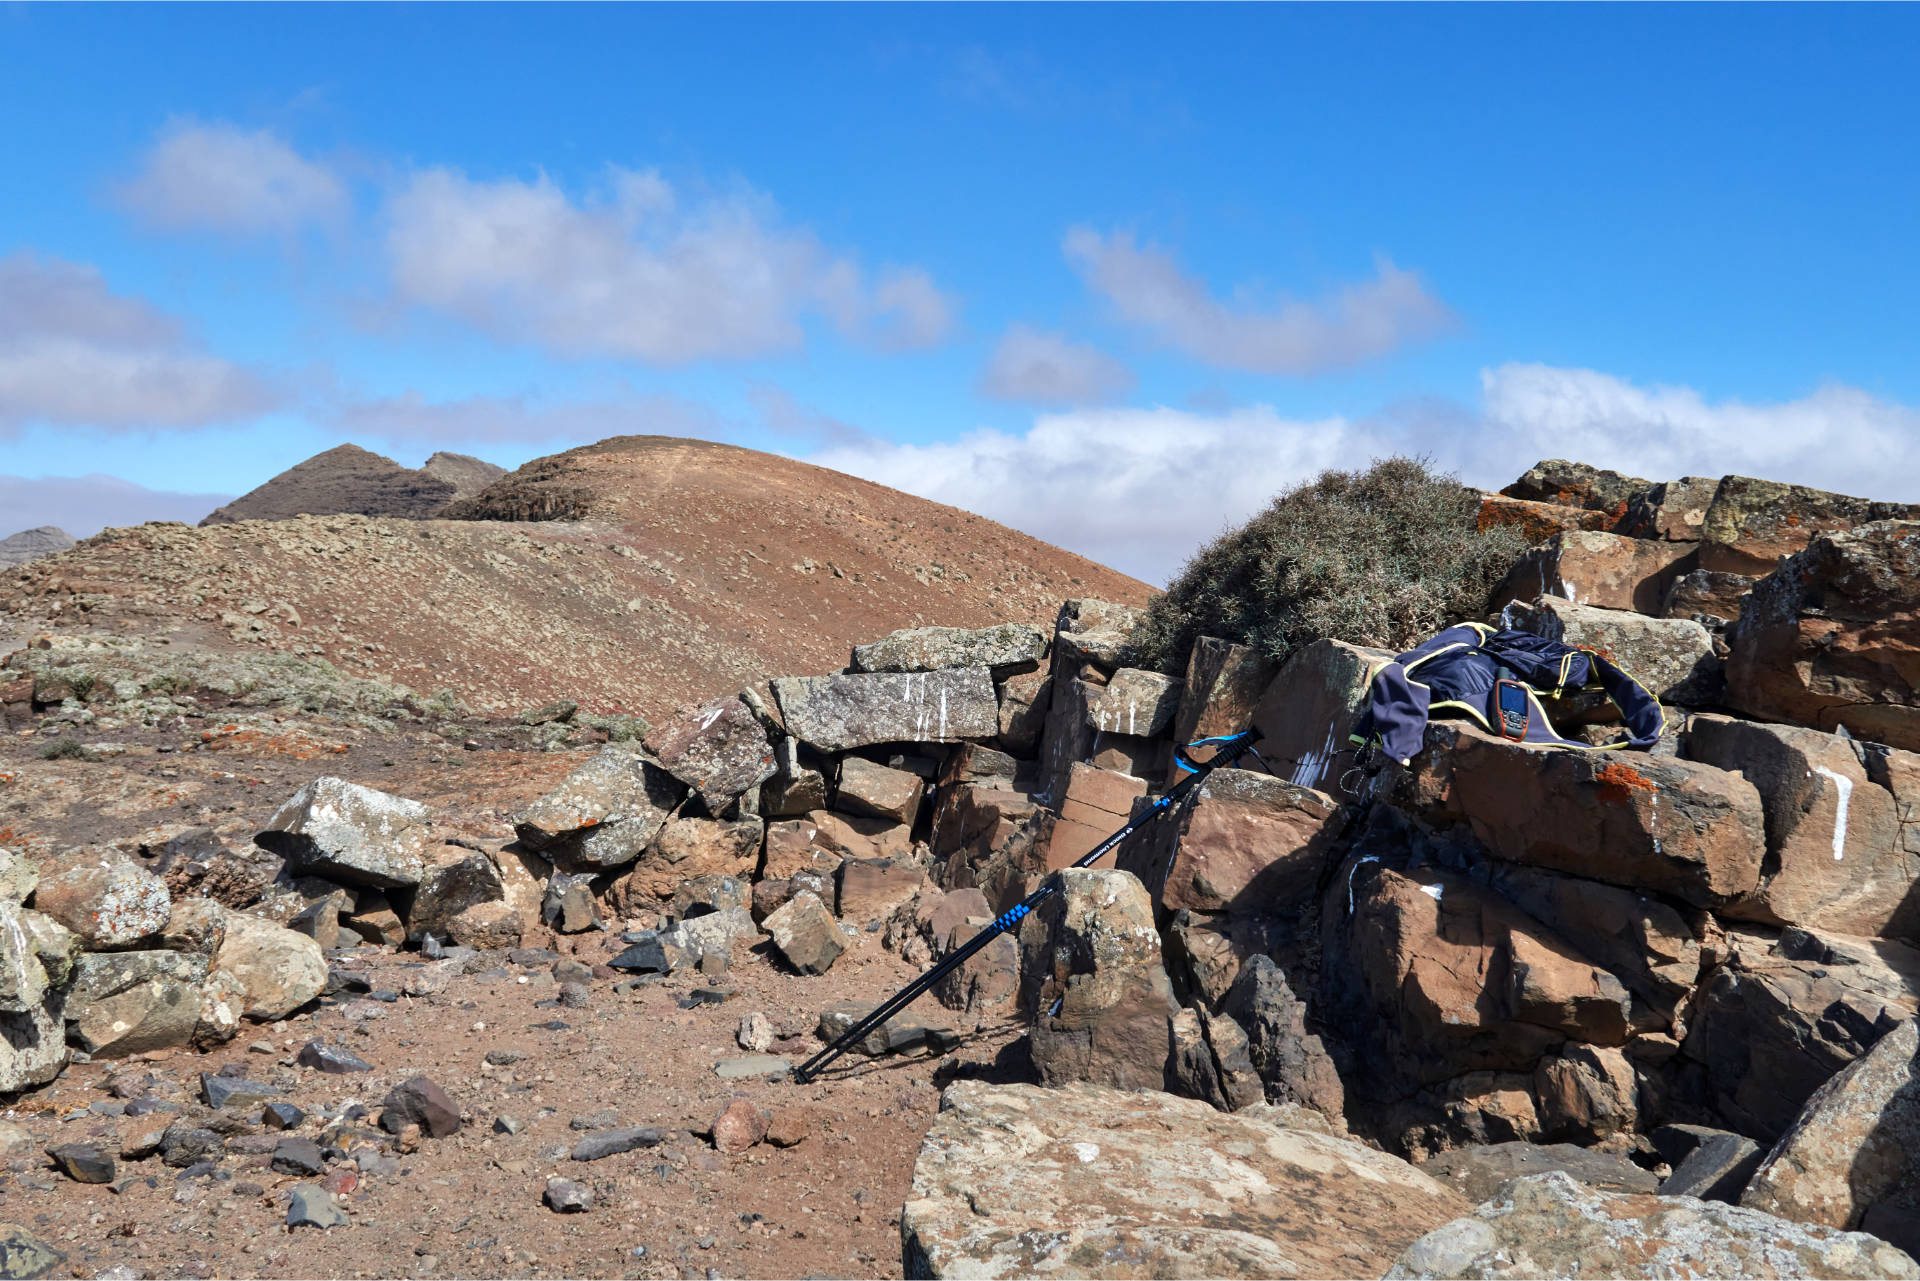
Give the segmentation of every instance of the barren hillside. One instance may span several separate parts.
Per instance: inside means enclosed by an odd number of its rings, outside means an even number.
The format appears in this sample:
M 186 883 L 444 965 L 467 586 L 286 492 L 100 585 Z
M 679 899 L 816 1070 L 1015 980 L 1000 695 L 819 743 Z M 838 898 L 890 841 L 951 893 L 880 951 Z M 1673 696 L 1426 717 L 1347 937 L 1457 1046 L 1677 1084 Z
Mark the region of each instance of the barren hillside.
M 1004 620 L 1049 620 L 1062 597 L 1091 596 L 1140 605 L 1152 591 L 1147 585 L 982 518 L 824 469 L 745 449 L 673 438 L 626 436 L 533 462 L 448 511 L 464 519 L 415 520 L 334 515 L 198 527 L 166 523 L 109 531 L 0 579 L 0 608 L 15 636 L 52 621 L 106 631 L 173 632 L 178 642 L 264 647 L 325 658 L 351 673 L 387 677 L 427 694 L 448 689 L 476 710 L 510 711 L 564 696 L 595 709 L 658 713 L 690 698 L 727 691 L 758 675 L 839 669 L 851 644 L 919 623 L 973 626 Z

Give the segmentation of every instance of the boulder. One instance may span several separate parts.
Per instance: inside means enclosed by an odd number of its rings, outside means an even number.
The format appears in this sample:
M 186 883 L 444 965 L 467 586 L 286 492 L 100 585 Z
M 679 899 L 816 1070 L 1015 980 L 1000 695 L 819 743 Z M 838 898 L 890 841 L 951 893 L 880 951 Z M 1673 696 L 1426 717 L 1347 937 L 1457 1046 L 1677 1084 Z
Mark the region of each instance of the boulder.
M 826 808 L 828 797 L 826 778 L 822 771 L 802 761 L 799 740 L 783 736 L 773 743 L 775 773 L 761 786 L 760 811 L 764 817 L 791 817 Z
M 66 985 L 77 955 L 79 939 L 48 916 L 20 907 L 8 899 L 0 899 L 0 1094 L 12 1094 L 53 1079 L 67 1063 L 70 1054 L 65 1039 L 64 1008 Z
M 898 907 L 912 899 L 923 884 L 924 874 L 918 866 L 883 859 L 875 860 L 849 858 L 841 862 L 835 873 L 835 910 L 838 916 L 851 923 L 862 923 L 887 917 Z
M 514 820 L 521 841 L 572 870 L 591 872 L 616 868 L 633 861 L 662 828 L 686 790 L 678 780 L 629 745 L 612 744 L 567 776 L 555 790 L 540 798 Z
M 347 898 L 344 892 L 314 900 L 286 920 L 287 928 L 312 938 L 324 950 L 332 950 L 342 946 L 340 915 Z
M 1631 998 L 1617 977 L 1587 961 L 1534 920 L 1482 886 L 1430 867 L 1404 871 L 1356 858 L 1340 875 L 1329 897 L 1325 961 L 1336 1024 L 1361 1030 L 1368 1052 L 1364 1072 L 1372 1090 L 1394 1097 L 1474 1071 L 1531 1072 L 1539 1060 L 1566 1039 L 1619 1046 L 1628 1038 Z
M 1021 623 L 1004 623 L 980 629 L 925 627 L 896 630 L 881 640 L 852 649 L 852 671 L 863 673 L 890 673 L 929 672 L 953 668 L 1035 669 L 1047 652 L 1047 636 L 1039 627 Z
M 1056 1089 L 962 1081 L 948 1087 L 921 1149 L 901 1221 L 907 1275 L 931 1277 L 1025 1276 L 1296 1277 L 1376 1275 L 1411 1239 L 1468 1209 L 1464 1200 L 1403 1161 L 1344 1138 L 1279 1124 L 1247 1113 L 1223 1113 L 1200 1101 L 1078 1084 Z
M 1763 576 L 1773 572 L 1781 558 L 1795 555 L 1821 535 L 1844 532 L 1876 521 L 1920 519 L 1920 506 L 1876 502 L 1793 485 L 1738 476 L 1722 477 L 1703 518 L 1699 564 L 1706 570 Z
M 1211 773 L 1191 803 L 1157 825 L 1158 848 L 1165 851 L 1141 877 L 1168 910 L 1186 908 L 1199 912 L 1280 912 L 1313 896 L 1344 825 L 1344 810 L 1325 794 L 1255 771 L 1228 768 Z
M 1575 461 L 1551 459 L 1538 462 L 1517 480 L 1499 492 L 1508 497 L 1606 513 L 1615 522 L 1626 516 L 1634 496 L 1652 488 L 1652 482 Z
M 168 922 L 158 938 L 162 946 L 166 950 L 210 955 L 217 950 L 224 937 L 226 910 L 212 899 L 197 898 L 183 899 L 175 898 L 172 902 Z
M 246 988 L 237 977 L 227 971 L 216 969 L 209 972 L 206 982 L 200 989 L 199 1015 L 191 1043 L 196 1049 L 209 1050 L 234 1038 L 239 1031 L 246 1004 Z
M 952 742 L 968 738 L 989 739 L 998 733 L 998 702 L 988 668 L 966 667 L 923 673 L 871 673 L 777 678 L 772 684 L 791 734 L 819 751 L 838 752 L 885 742 Z
M 1123 667 L 1116 671 L 1106 685 L 1093 689 L 1086 708 L 1086 715 L 1094 728 L 1103 733 L 1142 737 L 1159 737 L 1169 729 L 1179 708 L 1183 687 L 1182 680 L 1155 672 Z
M 909 1011 L 903 1011 L 871 1030 L 850 1048 L 870 1057 L 928 1052 L 942 1053 L 953 1048 L 960 1038 L 942 1021 L 925 1019 Z M 837 1040 L 878 1008 L 874 1003 L 859 1001 L 838 1002 L 821 1012 L 815 1035 L 827 1044 Z
M 87 950 L 126 948 L 163 931 L 171 914 L 171 896 L 164 882 L 113 850 L 92 850 L 69 856 L 68 866 L 40 880 L 33 897 L 35 909 L 75 934 Z
M 847 813 L 888 820 L 911 827 L 917 819 L 924 790 L 923 780 L 911 772 L 891 768 L 857 756 L 850 756 L 841 761 L 835 807 Z
M 549 880 L 541 903 L 541 921 L 550 929 L 563 934 L 579 933 L 602 927 L 602 921 L 589 877 L 558 873 Z
M 442 1088 L 425 1076 L 415 1076 L 393 1087 L 384 1099 L 380 1122 L 383 1129 L 396 1134 L 407 1124 L 417 1125 L 426 1136 L 437 1138 L 444 1137 L 459 1130 L 462 1123 L 460 1109 Z
M 1757 889 L 1722 910 L 1725 915 L 1777 925 L 1792 924 L 1854 935 L 1889 934 L 1920 939 L 1920 897 L 1911 893 L 1920 865 L 1902 845 L 1900 824 L 1893 793 L 1872 781 L 1849 739 L 1802 727 L 1756 723 L 1720 716 L 1698 715 L 1691 720 L 1684 750 L 1689 758 L 1739 773 L 1760 792 L 1765 820 L 1767 857 Z
M 1920 1021 L 1907 1019 L 1883 1036 L 1870 1050 L 1827 1081 L 1813 1095 L 1746 1186 L 1740 1205 L 1801 1222 L 1873 1231 L 1906 1250 L 1920 1247 L 1920 1138 Z
M 1546 541 L 1558 533 L 1570 530 L 1609 530 L 1616 523 L 1607 513 L 1549 503 L 1518 499 L 1499 494 L 1482 494 L 1476 522 L 1477 529 L 1483 533 L 1496 528 L 1510 527 L 1518 530 L 1530 545 Z
M 1631 538 L 1598 531 L 1569 531 L 1524 554 L 1490 596 L 1489 608 L 1497 611 L 1510 602 L 1533 602 L 1545 597 L 1557 597 L 1578 605 L 1659 615 L 1669 585 L 1693 550 L 1690 544 Z
M 1703 536 L 1707 513 L 1719 484 L 1716 478 L 1683 477 L 1678 480 L 1655 484 L 1629 498 L 1626 513 L 1616 527 L 1618 533 L 1635 539 L 1687 544 L 1697 543 Z
M 1019 949 L 1013 934 L 1002 932 L 962 964 L 946 973 L 933 988 L 934 997 L 948 1009 L 977 1013 L 1008 1002 L 1016 994 L 1019 978 Z M 944 957 L 966 945 L 989 923 L 984 917 L 952 924 L 936 935 L 939 945 L 935 953 Z M 978 891 L 960 891 L 966 894 Z
M 525 931 L 525 921 L 518 910 L 501 901 L 490 901 L 475 904 L 464 909 L 448 922 L 447 929 L 449 935 L 457 945 L 483 951 L 519 946 Z
M 1502 626 L 1575 646 L 1594 649 L 1623 669 L 1661 701 L 1686 706 L 1704 706 L 1719 703 L 1725 677 L 1721 661 L 1715 654 L 1712 637 L 1701 624 L 1686 618 L 1655 618 L 1634 612 L 1570 603 L 1547 595 L 1532 604 L 1511 601 L 1500 614 Z M 1586 702 L 1599 709 L 1606 720 L 1618 715 L 1602 693 L 1575 695 L 1572 719 L 1555 715 L 1555 725 L 1582 720 Z M 1549 704 L 1550 716 L 1561 709 Z
M 1190 652 L 1177 713 L 1172 724 L 1172 741 L 1184 745 L 1200 738 L 1240 733 L 1251 724 L 1254 710 L 1277 671 L 1277 665 L 1252 648 L 1211 637 L 1199 637 Z M 1172 767 L 1165 778 L 1168 785 L 1177 782 L 1182 771 Z
M 1084 1080 L 1123 1089 L 1165 1089 L 1167 1084 L 1171 1049 L 1171 1022 L 1178 1008 L 1164 967 L 1151 903 L 1142 884 L 1131 874 L 1117 870 L 1068 868 L 1058 872 L 1062 891 L 1048 898 L 1020 924 L 1021 969 L 1020 1014 L 1032 1026 L 1031 1055 L 1044 1085 Z
M 1294 994 L 1283 971 L 1264 953 L 1251 956 L 1221 1003 L 1223 1011 L 1231 1017 L 1246 1039 L 1249 1061 L 1263 1085 L 1264 1098 L 1275 1104 L 1291 1104 L 1310 1109 L 1332 1121 L 1344 1123 L 1345 1098 L 1343 1084 L 1321 1038 L 1308 1028 L 1306 1006 Z
M 1257 915 L 1198 913 L 1182 909 L 1162 925 L 1167 947 L 1167 966 L 1179 989 L 1194 996 L 1210 1009 L 1221 1009 L 1227 994 L 1253 956 L 1288 957 L 1303 955 L 1302 943 L 1310 939 L 1316 948 L 1318 921 L 1307 914 Z
M 812 874 L 830 877 L 843 857 L 831 836 L 823 833 L 815 818 L 824 815 L 826 811 L 818 811 L 804 818 L 768 822 L 765 829 L 764 856 L 759 872 L 761 880 L 785 880 L 800 874 Z
M 16 904 L 24 903 L 32 895 L 39 880 L 38 868 L 30 860 L 10 849 L 0 848 L 0 901 Z
M 1852 940 L 1790 928 L 1777 941 L 1736 939 L 1727 962 L 1702 982 L 1681 1048 L 1685 1060 L 1698 1066 L 1703 1100 L 1731 1129 L 1768 1144 L 1781 1137 L 1816 1090 L 1914 1012 L 1920 1001 L 1920 952 L 1883 940 Z
M 1496 1196 L 1514 1179 L 1558 1171 L 1589 1188 L 1616 1193 L 1651 1193 L 1658 1190 L 1659 1179 L 1624 1156 L 1590 1149 L 1567 1143 L 1544 1145 L 1517 1141 L 1490 1145 L 1470 1145 L 1439 1153 L 1425 1161 L 1420 1168 L 1476 1205 Z
M 1672 577 L 1657 613 L 1662 617 L 1691 619 L 1708 627 L 1710 631 L 1723 632 L 1727 623 L 1738 618 L 1744 606 L 1745 599 L 1758 577 L 1695 569 Z
M 1415 1278 L 1638 1277 L 1749 1278 L 1753 1277 L 1920 1278 L 1920 1266 L 1900 1250 L 1868 1235 L 1800 1225 L 1752 1210 L 1692 1198 L 1603 1192 L 1583 1185 L 1565 1173 L 1551 1172 L 1518 1179 L 1468 1216 L 1447 1223 L 1416 1240 L 1384 1275 L 1392 1281 Z
M 629 873 L 620 882 L 624 895 L 668 901 L 679 884 L 700 875 L 717 874 L 750 879 L 758 862 L 763 833 L 762 821 L 756 817 L 728 820 L 682 817 L 667 822 Z
M 1591 1143 L 1636 1130 L 1639 1117 L 1639 1089 L 1637 1072 L 1620 1048 L 1569 1043 L 1556 1054 L 1543 1059 L 1534 1072 L 1534 1087 L 1542 1133 L 1548 1139 L 1570 1139 L 1582 1143 Z
M 1146 795 L 1149 787 L 1143 778 L 1076 762 L 1071 767 L 1066 791 L 1060 802 L 1058 818 L 1051 826 L 1046 847 L 1046 869 L 1053 870 L 1073 865 L 1129 821 L 1134 803 Z M 1097 866 L 1115 867 L 1118 850 L 1102 857 Z
M 808 840 L 838 858 L 907 858 L 912 852 L 911 828 L 887 819 L 816 811 L 806 816 L 812 832 Z
M 1373 673 L 1393 659 L 1393 653 L 1324 638 L 1295 651 L 1262 693 L 1251 718 L 1260 735 L 1256 748 L 1277 773 L 1297 785 L 1336 794 L 1342 774 L 1350 763 L 1350 733 L 1364 708 Z
M 1051 702 L 1051 679 L 1045 670 L 1009 675 L 997 683 L 998 709 L 998 743 L 1007 751 L 1023 757 L 1031 756 L 1039 746 Z
M 1736 1203 L 1766 1154 L 1757 1144 L 1744 1136 L 1725 1131 L 1715 1131 L 1693 1147 L 1674 1167 L 1659 1189 L 1662 1195 L 1695 1197 L 1700 1199 Z
M 847 945 L 837 922 L 816 895 L 803 890 L 780 908 L 766 917 L 761 926 L 770 935 L 783 958 L 796 970 L 804 974 L 824 974 L 846 949 Z
M 1056 619 L 1053 647 L 1056 672 L 1074 672 L 1087 663 L 1107 672 L 1115 671 L 1126 658 L 1133 633 L 1145 615 L 1145 610 L 1116 603 L 1084 598 L 1064 601 Z
M 238 912 L 229 914 L 225 938 L 212 959 L 211 968 L 228 972 L 244 990 L 244 1016 L 257 1021 L 277 1021 L 321 994 L 327 982 L 327 967 L 319 945 L 311 938 L 255 916 Z
M 506 889 L 499 867 L 485 853 L 473 852 L 451 862 L 434 867 L 424 875 L 415 894 L 408 920 L 409 934 L 417 939 L 429 934 L 444 936 L 451 920 L 469 907 L 506 899 Z
M 670 720 L 648 732 L 643 744 L 669 774 L 698 793 L 711 811 L 718 813 L 734 798 L 755 790 L 775 773 L 774 753 L 758 717 L 738 698 L 728 697 L 697 707 L 684 708 Z
M 1509 862 L 1582 876 L 1637 890 L 1662 892 L 1699 906 L 1719 905 L 1748 895 L 1758 883 L 1766 843 L 1762 804 L 1756 789 L 1739 776 L 1702 763 L 1633 752 L 1581 752 L 1516 745 L 1458 721 L 1429 723 L 1424 744 L 1395 795 L 1443 820 L 1464 821 L 1490 853 Z
M 262 848 L 285 859 L 290 870 L 302 874 L 323 876 L 347 883 L 385 888 L 416 887 L 425 871 L 423 852 L 432 812 L 426 805 L 333 777 L 321 777 L 305 785 L 274 814 L 254 841 Z
M 75 966 L 66 1006 L 70 1041 L 96 1058 L 119 1058 L 151 1050 L 188 1045 L 200 1020 L 202 987 L 208 976 L 208 956 L 165 950 L 84 954 Z
M 1738 619 L 1728 628 L 1727 704 L 1752 716 L 1828 730 L 1844 727 L 1851 735 L 1909 751 L 1920 750 L 1920 521 L 1885 521 L 1819 537 L 1754 586 Z
M 1619 978 L 1631 992 L 1670 1021 L 1680 1003 L 1693 991 L 1701 972 L 1702 946 L 1687 918 L 1662 899 L 1600 882 L 1507 863 L 1489 867 L 1489 887 L 1564 939 L 1582 955 Z
M 754 921 L 751 912 L 745 906 L 731 906 L 719 911 L 707 913 L 680 922 L 661 934 L 661 942 L 681 949 L 690 956 L 728 956 L 733 945 L 740 941 L 757 942 L 762 933 L 761 926 Z

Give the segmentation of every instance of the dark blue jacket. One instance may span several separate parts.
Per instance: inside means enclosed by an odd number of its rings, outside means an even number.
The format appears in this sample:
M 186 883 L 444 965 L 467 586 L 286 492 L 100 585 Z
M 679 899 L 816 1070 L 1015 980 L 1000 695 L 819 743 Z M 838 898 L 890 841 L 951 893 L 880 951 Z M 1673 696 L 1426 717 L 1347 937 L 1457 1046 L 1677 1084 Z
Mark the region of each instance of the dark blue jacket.
M 1526 684 L 1531 714 L 1522 742 L 1582 750 L 1649 749 L 1659 740 L 1666 724 L 1657 698 L 1630 675 L 1596 652 L 1516 631 L 1499 630 L 1477 623 L 1466 623 L 1444 630 L 1377 671 L 1372 678 L 1367 706 L 1353 732 L 1351 741 L 1363 745 L 1376 741 L 1388 756 L 1405 765 L 1421 748 L 1429 715 L 1445 710 L 1462 713 L 1492 733 L 1500 732 L 1494 685 L 1503 674 Z M 1540 704 L 1536 693 L 1556 694 L 1591 686 L 1602 688 L 1620 710 L 1626 725 L 1625 736 L 1600 748 L 1558 735 Z

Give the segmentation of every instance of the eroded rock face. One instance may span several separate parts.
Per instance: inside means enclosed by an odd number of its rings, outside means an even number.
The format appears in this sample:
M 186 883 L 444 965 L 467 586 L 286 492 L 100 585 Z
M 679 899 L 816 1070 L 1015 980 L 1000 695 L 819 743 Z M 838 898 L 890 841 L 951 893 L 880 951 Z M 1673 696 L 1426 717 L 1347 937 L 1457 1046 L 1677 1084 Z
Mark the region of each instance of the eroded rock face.
M 1658 616 L 1669 585 L 1679 569 L 1679 562 L 1693 550 L 1690 544 L 1624 537 L 1599 531 L 1565 531 L 1525 555 L 1492 594 L 1490 608 L 1497 610 L 1511 601 L 1529 602 L 1555 596 L 1570 603 L 1614 610 L 1633 610 Z
M 1087 708 L 1087 714 L 1094 728 L 1104 733 L 1138 736 L 1158 736 L 1170 727 L 1179 708 L 1183 686 L 1179 679 L 1158 673 L 1131 668 L 1121 668 L 1115 672 L 1107 685 L 1094 691 Z
M 1466 1209 L 1465 1201 L 1407 1163 L 1345 1139 L 1248 1115 L 1223 1113 L 1198 1100 L 1132 1093 L 1080 1084 L 1054 1089 L 960 1081 L 946 1090 L 938 1117 L 923 1143 L 901 1222 L 907 1275 L 931 1277 L 1108 1276 L 1206 1277 L 1374 1276 L 1411 1238 Z
M 333 777 L 321 777 L 303 787 L 275 813 L 255 839 L 261 847 L 287 860 L 290 870 L 383 889 L 417 886 L 425 869 L 423 857 L 426 825 L 431 821 L 432 811 L 422 804 Z
M 1625 517 L 1633 497 L 1652 488 L 1652 482 L 1571 460 L 1550 459 L 1538 462 L 1517 480 L 1499 491 L 1507 497 L 1602 512 L 1615 521 Z
M 1552 1172 L 1518 1179 L 1468 1217 L 1452 1221 L 1415 1241 L 1385 1274 L 1387 1278 L 1515 1278 L 1589 1276 L 1662 1278 L 1851 1277 L 1920 1278 L 1920 1266 L 1899 1249 L 1865 1234 L 1801 1225 L 1755 1211 L 1687 1197 L 1607 1193 L 1583 1186 L 1565 1173 Z
M 72 865 L 41 880 L 34 894 L 35 909 L 77 935 L 88 951 L 127 947 L 164 930 L 171 912 L 171 896 L 164 882 L 114 851 L 104 849 L 73 860 Z
M 1697 543 L 1704 533 L 1706 514 L 1720 482 L 1715 478 L 1683 477 L 1675 481 L 1659 483 L 1629 499 L 1627 512 L 1617 526 L 1617 533 L 1637 539 L 1654 539 L 1686 544 Z
M 718 813 L 731 799 L 756 789 L 776 772 L 773 751 L 759 719 L 740 699 L 729 697 L 684 710 L 646 735 L 645 744 L 666 771 L 700 794 L 710 810 Z
M 1200 738 L 1227 735 L 1243 731 L 1251 725 L 1254 709 L 1277 670 L 1276 665 L 1251 648 L 1211 637 L 1197 638 L 1190 653 L 1178 711 L 1173 723 L 1173 743 L 1186 744 Z M 1168 783 L 1177 781 L 1178 769 L 1169 769 Z
M 1257 749 L 1279 774 L 1298 786 L 1334 793 L 1349 758 L 1335 758 L 1350 745 L 1347 739 L 1364 707 L 1372 673 L 1394 659 L 1388 651 L 1323 638 L 1294 652 L 1263 692 L 1252 714 L 1252 723 L 1262 734 Z
M 1884 1036 L 1874 1047 L 1819 1088 L 1749 1182 L 1739 1202 L 1744 1206 L 1801 1222 L 1872 1231 L 1904 1249 L 1920 1248 L 1920 1123 L 1920 1022 L 1909 1018 Z
M 911 827 L 918 816 L 924 788 L 921 778 L 909 771 L 893 769 L 859 757 L 849 756 L 842 761 L 837 792 L 837 806 L 846 812 L 889 820 Z
M 1344 825 L 1344 811 L 1328 795 L 1250 770 L 1222 769 L 1209 776 L 1193 802 L 1161 824 L 1160 847 L 1171 853 L 1154 868 L 1149 884 L 1158 886 L 1160 900 L 1170 911 L 1185 908 L 1200 912 L 1278 912 L 1312 895 Z
M 573 871 L 595 871 L 616 868 L 633 861 L 657 835 L 685 793 L 682 783 L 627 745 L 610 745 L 516 818 L 515 827 L 522 841 Z
M 999 707 L 989 670 L 980 666 L 921 673 L 884 673 L 778 678 L 772 684 L 784 718 L 793 736 L 822 751 L 842 751 L 884 742 L 952 742 L 968 738 L 990 739 L 999 731 Z
M 1727 704 L 1756 717 L 1830 730 L 1844 726 L 1854 737 L 1920 751 L 1920 520 L 1888 521 L 1820 536 L 1754 586 L 1737 621 L 1728 630 Z
M 1009 670 L 1036 667 L 1047 651 L 1047 635 L 1038 627 L 1029 624 L 1007 623 L 980 629 L 924 627 L 896 630 L 881 640 L 852 648 L 852 666 L 855 672 L 926 672 L 957 668 L 982 667 Z
M 1920 864 L 1903 846 L 1893 793 L 1872 781 L 1849 740 L 1815 730 L 1704 715 L 1693 718 L 1687 737 L 1687 756 L 1743 775 L 1760 793 L 1765 819 L 1768 855 L 1760 884 L 1752 893 L 1724 909 L 1729 916 L 1773 924 L 1793 924 L 1850 934 L 1920 937 L 1920 899 L 1910 895 Z
M 1724 904 L 1751 892 L 1757 884 L 1766 843 L 1761 800 L 1753 785 L 1731 773 L 1699 763 L 1638 753 L 1564 751 L 1515 745 L 1456 721 L 1429 724 L 1425 748 L 1414 760 L 1410 778 L 1415 789 L 1435 813 L 1467 824 L 1491 853 L 1504 860 L 1590 878 L 1636 890 L 1659 891 L 1700 906 Z
M 1914 520 L 1920 513 L 1913 505 L 1878 502 L 1788 484 L 1739 476 L 1726 476 L 1719 482 L 1702 521 L 1700 559 L 1702 569 L 1752 575 L 1771 574 L 1780 558 L 1795 555 L 1820 535 L 1850 530 L 1874 522 L 1889 520 Z

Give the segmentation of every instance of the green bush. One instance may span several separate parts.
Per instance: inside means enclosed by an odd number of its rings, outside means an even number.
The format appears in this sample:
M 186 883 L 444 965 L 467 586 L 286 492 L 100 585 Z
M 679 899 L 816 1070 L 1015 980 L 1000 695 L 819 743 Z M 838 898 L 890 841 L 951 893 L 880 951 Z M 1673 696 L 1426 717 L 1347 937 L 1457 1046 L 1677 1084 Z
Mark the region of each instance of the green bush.
M 1526 549 L 1525 538 L 1511 527 L 1478 532 L 1479 495 L 1423 458 L 1391 457 L 1358 472 L 1332 471 L 1279 495 L 1264 512 L 1201 549 L 1151 607 L 1132 640 L 1133 664 L 1180 675 L 1195 639 L 1210 635 L 1251 646 L 1280 662 L 1295 649 L 1323 637 L 1401 651 L 1444 627 L 1484 614 L 1491 590 Z

